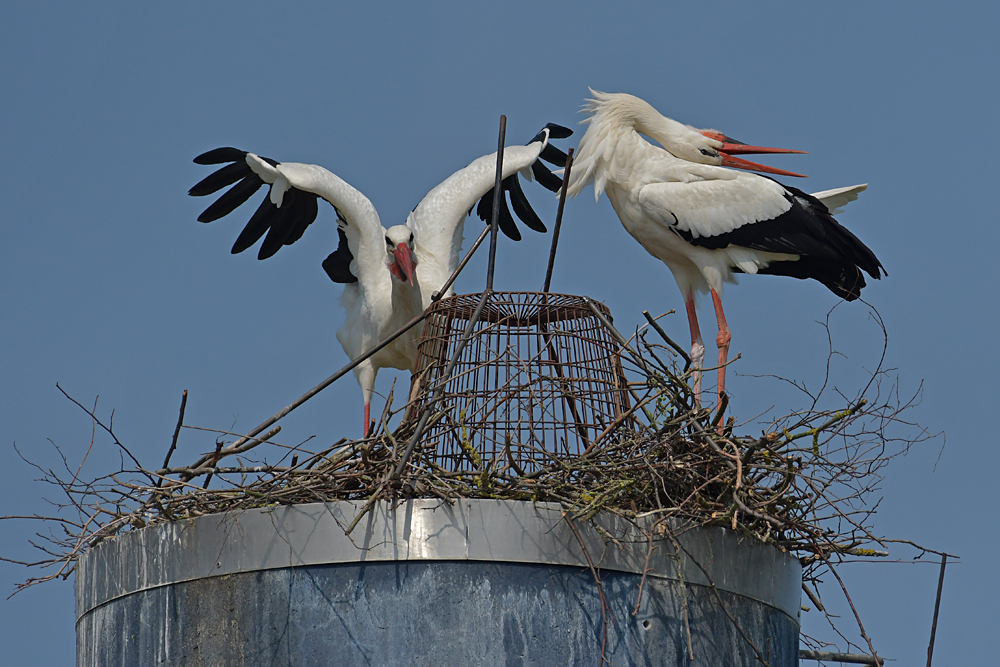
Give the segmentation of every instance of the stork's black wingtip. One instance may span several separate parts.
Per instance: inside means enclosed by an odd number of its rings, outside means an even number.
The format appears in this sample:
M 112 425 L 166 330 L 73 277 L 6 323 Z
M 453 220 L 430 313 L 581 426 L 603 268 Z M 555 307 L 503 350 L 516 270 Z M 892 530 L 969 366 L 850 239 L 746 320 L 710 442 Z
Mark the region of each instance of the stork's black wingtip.
M 545 129 L 549 130 L 550 139 L 563 139 L 572 136 L 574 130 L 554 123 L 546 123 Z
M 193 162 L 197 164 L 204 165 L 220 164 L 226 162 L 235 162 L 246 158 L 247 152 L 233 147 L 220 147 L 201 154 L 194 158 Z

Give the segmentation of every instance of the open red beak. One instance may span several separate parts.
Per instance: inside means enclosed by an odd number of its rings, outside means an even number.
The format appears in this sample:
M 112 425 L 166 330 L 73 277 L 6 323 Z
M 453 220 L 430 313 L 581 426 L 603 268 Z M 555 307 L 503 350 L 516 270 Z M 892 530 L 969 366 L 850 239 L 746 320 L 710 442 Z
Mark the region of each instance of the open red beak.
M 723 142 L 723 146 L 719 151 L 723 158 L 722 165 L 745 170 L 795 177 L 807 177 L 804 175 L 760 164 L 732 156 L 739 154 L 803 154 L 807 152 L 798 150 L 754 146 L 743 143 L 719 132 L 709 130 L 699 131 L 705 136 Z
M 406 243 L 400 243 L 393 252 L 397 265 L 402 274 L 402 278 L 412 286 L 414 283 L 413 277 L 414 275 L 414 265 L 412 251 Z

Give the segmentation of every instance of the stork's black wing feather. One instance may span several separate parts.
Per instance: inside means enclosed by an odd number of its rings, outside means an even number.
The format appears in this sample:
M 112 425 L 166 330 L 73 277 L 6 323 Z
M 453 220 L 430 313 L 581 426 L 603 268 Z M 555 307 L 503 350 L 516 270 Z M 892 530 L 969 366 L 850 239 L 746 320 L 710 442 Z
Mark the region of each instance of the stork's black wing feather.
M 551 144 L 547 144 L 540 153 L 540 158 L 558 167 L 563 168 L 565 167 L 568 155 L 568 154 Z
M 688 231 L 676 230 L 685 240 L 694 245 L 711 249 L 724 248 L 731 245 L 769 252 L 799 255 L 799 260 L 772 262 L 759 273 L 814 279 L 825 285 L 837 295 L 847 300 L 857 299 L 861 289 L 866 285 L 862 270 L 878 280 L 885 271 L 875 254 L 859 239 L 831 216 L 822 202 L 794 187 L 783 185 L 791 208 L 772 219 L 743 225 L 729 232 L 713 236 L 693 238 Z
M 350 265 L 354 258 L 349 248 L 347 238 L 345 232 L 338 227 L 339 243 L 337 250 L 329 255 L 322 264 L 324 270 L 333 282 L 347 284 L 357 282 L 358 278 L 351 273 L 350 269 Z
M 214 172 L 192 187 L 189 191 L 189 195 L 194 196 L 204 196 L 215 192 L 244 178 L 253 173 L 249 166 L 244 160 L 240 160 L 224 167 Z
M 237 254 L 246 250 L 255 244 L 271 226 L 278 215 L 279 209 L 266 196 L 237 239 L 232 248 L 232 254 Z
M 252 173 L 238 182 L 211 205 L 198 217 L 198 221 L 207 223 L 214 221 L 230 213 L 249 199 L 265 183 L 257 174 Z
M 507 205 L 506 197 L 502 196 L 500 207 L 498 222 L 498 226 L 503 233 L 514 241 L 520 241 L 522 237 L 513 218 Z M 491 219 L 495 193 L 495 188 L 487 192 L 480 200 L 476 209 L 477 213 L 481 220 L 488 224 L 490 223 Z M 501 186 L 503 192 L 503 183 Z
M 518 178 L 516 174 L 504 180 L 504 188 L 510 195 L 510 201 L 514 211 L 518 218 L 525 223 L 525 225 L 537 232 L 544 233 L 548 230 L 545 225 L 531 207 L 523 191 Z
M 521 236 L 508 206 L 507 196 L 509 192 L 511 205 L 516 215 L 529 228 L 543 233 L 548 230 L 533 210 L 520 185 L 517 173 L 505 178 L 502 184 L 503 196 L 500 207 L 499 226 L 506 236 L 514 240 L 520 240 Z M 557 166 L 564 167 L 567 159 L 567 154 L 548 143 L 531 167 L 535 180 L 549 191 L 558 192 L 562 186 L 562 179 L 551 172 L 541 161 L 544 160 Z M 493 188 L 481 198 L 476 209 L 477 215 L 488 224 L 491 216 L 495 193 Z M 565 138 L 572 135 L 572 130 L 549 122 L 546 127 L 549 131 L 549 139 Z M 528 144 L 544 140 L 546 134 L 543 129 Z
M 289 244 L 297 239 L 293 236 L 299 228 L 303 229 L 314 220 L 317 211 L 316 196 L 312 194 L 293 189 L 288 191 L 284 195 L 281 207 L 277 209 L 277 215 L 273 220 L 270 228 L 258 252 L 258 259 L 266 259 L 272 256 L 284 245 Z
M 278 208 L 266 196 L 233 244 L 232 253 L 239 253 L 249 248 L 267 234 L 258 254 L 260 260 L 274 255 L 280 247 L 296 242 L 318 215 L 318 195 L 300 191 L 293 188 L 284 193 L 282 207 Z M 194 161 L 199 164 L 219 164 L 225 162 L 231 163 L 217 170 L 194 186 L 188 193 L 193 196 L 202 196 L 213 193 L 232 183 L 237 183 L 205 210 L 197 219 L 203 222 L 211 222 L 227 215 L 250 198 L 265 182 L 254 173 L 246 161 L 247 152 L 234 148 L 228 147 L 215 149 L 198 156 Z M 278 162 L 269 158 L 260 158 L 273 166 L 279 166 Z
M 535 179 L 540 185 L 553 192 L 558 192 L 562 186 L 562 179 L 555 175 L 546 167 L 537 160 L 531 167 Z
M 297 195 L 301 195 L 302 203 L 297 218 L 293 223 L 293 226 L 288 236 L 284 242 L 285 245 L 291 245 L 300 239 L 306 229 L 316 218 L 318 214 L 318 195 L 311 193 L 296 191 Z
M 544 129 L 548 129 L 550 134 L 550 139 L 564 139 L 572 136 L 573 132 L 570 128 L 553 123 L 547 123 Z
M 194 163 L 204 165 L 218 164 L 226 162 L 232 162 L 245 161 L 247 152 L 242 150 L 230 147 L 223 147 L 208 151 L 194 158 Z

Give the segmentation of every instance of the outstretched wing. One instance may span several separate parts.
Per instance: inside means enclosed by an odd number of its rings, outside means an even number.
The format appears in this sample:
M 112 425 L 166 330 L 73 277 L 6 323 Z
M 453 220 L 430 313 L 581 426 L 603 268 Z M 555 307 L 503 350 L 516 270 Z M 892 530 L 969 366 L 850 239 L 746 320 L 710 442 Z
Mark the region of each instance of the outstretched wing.
M 461 249 L 465 217 L 480 200 L 481 217 L 488 220 L 492 209 L 492 194 L 496 173 L 496 153 L 479 158 L 455 173 L 430 191 L 410 214 L 406 224 L 414 230 L 418 260 L 417 272 L 421 282 L 422 292 L 428 296 L 445 282 L 457 266 Z M 546 147 L 549 136 L 568 136 L 569 129 L 549 125 L 526 146 L 508 146 L 504 151 L 502 180 L 507 184 L 515 183 L 518 172 L 528 175 Z M 544 230 L 544 226 L 531 209 L 519 185 L 507 185 L 504 192 L 510 192 L 516 214 L 533 229 Z M 515 240 L 520 238 L 506 204 L 506 196 L 501 211 L 501 227 Z M 554 148 L 546 153 L 550 160 L 559 161 L 561 152 Z M 553 179 L 561 184 L 560 180 L 543 167 L 543 171 L 551 178 L 545 181 L 554 186 Z
M 289 245 L 300 239 L 306 228 L 315 220 L 318 212 L 317 195 L 295 190 L 286 197 L 280 209 L 267 198 L 263 200 L 233 245 L 231 252 L 237 254 L 251 247 L 266 234 L 267 235 L 258 252 L 258 259 L 265 259 L 272 256 L 284 245 Z M 227 186 L 233 185 L 198 217 L 199 221 L 207 223 L 217 220 L 227 215 L 244 203 L 265 184 L 264 180 L 252 170 L 246 160 L 247 152 L 228 147 L 205 152 L 194 159 L 195 163 L 205 165 L 229 163 L 204 179 L 190 189 L 189 194 L 193 196 L 203 196 L 212 194 Z M 279 163 L 268 158 L 261 158 L 276 168 Z
M 501 201 L 498 225 L 505 235 L 517 242 L 522 239 L 508 205 L 508 195 L 515 214 L 526 226 L 538 232 L 544 233 L 548 230 L 532 208 L 523 191 L 517 173 L 502 180 L 502 190 L 505 195 Z M 558 192 L 562 185 L 562 179 L 554 174 L 542 161 L 546 162 L 563 169 L 567 159 L 566 153 L 546 141 L 546 131 L 548 131 L 548 140 L 566 138 L 572 135 L 572 130 L 550 122 L 527 145 L 537 142 L 545 143 L 537 160 L 531 164 L 531 171 L 534 178 L 540 185 L 553 192 Z M 480 200 L 476 208 L 477 215 L 483 221 L 490 224 L 495 193 L 495 188 L 491 188 Z
M 189 191 L 192 196 L 202 196 L 214 193 L 229 185 L 233 186 L 197 218 L 203 222 L 211 222 L 227 215 L 246 201 L 265 183 L 271 185 L 269 196 L 265 197 L 237 239 L 232 249 L 233 254 L 242 252 L 264 237 L 257 256 L 260 260 L 274 255 L 283 245 L 289 245 L 301 238 L 306 228 L 315 220 L 318 210 L 318 197 L 322 197 L 333 206 L 337 214 L 340 231 L 340 247 L 324 261 L 324 269 L 335 282 L 354 282 L 367 276 L 372 280 L 387 280 L 386 272 L 377 270 L 379 262 L 384 263 L 384 231 L 374 207 L 364 195 L 335 175 L 320 166 L 295 163 L 282 163 L 234 148 L 219 148 L 194 158 L 197 164 L 228 164 L 202 180 Z

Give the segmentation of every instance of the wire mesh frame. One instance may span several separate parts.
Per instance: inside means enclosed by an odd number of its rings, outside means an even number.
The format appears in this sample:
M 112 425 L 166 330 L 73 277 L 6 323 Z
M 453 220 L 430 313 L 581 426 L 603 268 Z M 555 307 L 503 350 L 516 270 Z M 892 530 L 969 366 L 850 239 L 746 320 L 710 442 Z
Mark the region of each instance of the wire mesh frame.
M 435 447 L 437 464 L 449 471 L 474 471 L 508 463 L 527 473 L 557 458 L 578 455 L 599 437 L 610 437 L 615 428 L 628 424 L 629 394 L 617 344 L 582 297 L 549 293 L 493 292 L 445 387 L 435 415 L 422 436 L 422 447 Z M 411 388 L 411 415 L 421 413 L 441 373 L 449 361 L 480 300 L 481 293 L 445 298 L 432 306 L 425 321 Z M 610 320 L 610 312 L 601 303 L 596 305 Z

